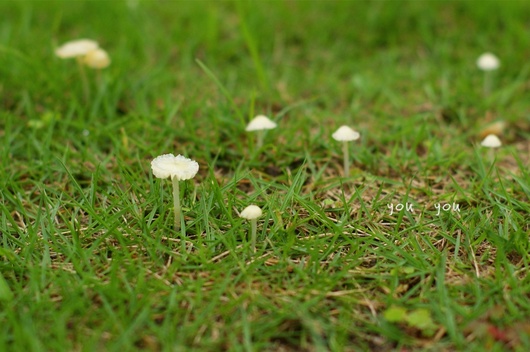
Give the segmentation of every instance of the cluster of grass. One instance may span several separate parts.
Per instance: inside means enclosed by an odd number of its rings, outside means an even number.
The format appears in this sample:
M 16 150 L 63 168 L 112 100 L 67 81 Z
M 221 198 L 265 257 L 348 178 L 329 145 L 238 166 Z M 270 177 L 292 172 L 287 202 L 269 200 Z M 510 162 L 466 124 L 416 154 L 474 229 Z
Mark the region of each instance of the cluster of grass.
M 0 1 L 0 161 L 0 351 L 126 350 L 190 350 L 303 351 L 381 350 L 530 349 L 529 211 L 530 179 L 528 169 L 529 155 L 530 3 L 523 1 L 239 1 L 54 1 Z M 183 184 L 186 236 L 173 231 L 170 183 L 153 178 L 148 163 L 162 153 L 184 154 L 200 162 L 199 175 Z M 55 58 L 52 50 L 64 41 L 88 37 L 101 43 L 111 55 L 113 65 L 91 78 L 91 99 L 85 103 L 75 64 Z M 362 138 L 353 148 L 352 177 L 343 179 L 340 146 L 330 135 L 342 123 L 360 130 Z M 499 118 L 507 123 L 494 164 L 477 145 L 482 127 Z M 491 96 L 482 95 L 482 76 L 474 62 L 483 51 L 492 51 L 502 59 Z M 244 129 L 247 121 L 258 113 L 271 116 L 280 126 L 267 134 L 264 149 L 258 152 Z M 265 211 L 259 224 L 257 254 L 249 250 L 248 226 L 237 214 L 250 203 L 259 204 Z M 409 208 L 390 214 L 389 205 L 408 204 Z M 450 210 L 438 214 L 437 205 L 450 205 Z

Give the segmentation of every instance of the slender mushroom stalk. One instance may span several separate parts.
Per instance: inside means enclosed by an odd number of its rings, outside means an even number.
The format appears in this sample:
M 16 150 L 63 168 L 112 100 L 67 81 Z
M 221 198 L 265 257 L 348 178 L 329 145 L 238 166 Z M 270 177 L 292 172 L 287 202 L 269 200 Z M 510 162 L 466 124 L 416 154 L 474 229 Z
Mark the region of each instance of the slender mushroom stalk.
M 250 221 L 251 227 L 251 247 L 253 252 L 255 252 L 256 245 L 257 231 L 257 219 L 262 215 L 262 211 L 261 208 L 255 205 L 250 205 L 247 207 L 241 212 L 240 217 L 244 218 Z
M 345 177 L 349 177 L 350 164 L 349 163 L 349 154 L 348 141 L 344 141 L 342 142 L 343 146 L 343 165 L 344 169 Z
M 88 102 L 90 99 L 90 89 L 86 73 L 84 66 L 82 57 L 77 57 L 76 59 L 79 72 L 81 80 L 83 92 L 83 97 L 85 102 Z
M 336 131 L 331 135 L 334 139 L 343 143 L 343 157 L 344 177 L 349 177 L 350 166 L 349 155 L 349 147 L 348 142 L 356 140 L 360 137 L 360 134 L 356 131 L 347 126 L 343 125 Z
M 171 178 L 173 186 L 174 219 L 174 227 L 176 231 L 180 230 L 182 221 L 182 211 L 180 199 L 179 181 L 187 180 L 193 178 L 196 174 L 198 172 L 199 166 L 197 162 L 185 157 L 181 155 L 174 156 L 173 154 L 165 154 L 155 158 L 151 163 L 152 171 L 155 177 L 164 179 L 165 178 Z
M 484 76 L 483 91 L 485 96 L 489 95 L 492 89 L 492 71 L 497 70 L 500 66 L 500 60 L 493 54 L 488 52 L 481 55 L 477 60 L 477 65 L 480 70 L 484 71 Z
M 262 131 L 257 131 L 257 136 L 256 145 L 257 149 L 261 148 L 263 145 L 264 136 L 264 132 L 261 130 Z
M 182 214 L 182 210 L 180 202 L 180 197 L 179 182 L 178 178 L 173 176 L 172 178 L 173 190 L 174 213 L 174 226 L 176 231 L 180 230 Z
M 264 134 L 265 130 L 273 129 L 277 127 L 277 124 L 264 115 L 257 115 L 254 119 L 250 121 L 245 130 L 248 132 L 253 132 L 253 131 L 257 132 L 256 144 L 256 148 L 259 149 L 263 146 Z
M 495 158 L 494 149 L 498 148 L 502 146 L 502 144 L 500 140 L 497 136 L 493 134 L 488 134 L 481 143 L 482 146 L 490 149 L 489 152 L 489 157 L 491 164 L 494 164 L 495 160 Z
M 251 247 L 253 251 L 254 253 L 255 251 L 257 234 L 257 219 L 252 219 L 250 220 L 251 226 Z

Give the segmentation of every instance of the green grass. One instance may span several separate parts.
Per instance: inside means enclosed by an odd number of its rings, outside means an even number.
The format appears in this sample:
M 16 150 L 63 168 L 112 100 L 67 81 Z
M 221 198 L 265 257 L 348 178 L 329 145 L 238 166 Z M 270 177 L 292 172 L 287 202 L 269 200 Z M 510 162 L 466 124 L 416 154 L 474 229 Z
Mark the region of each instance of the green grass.
M 530 210 L 529 140 L 530 2 L 522 1 L 414 1 L 139 1 L 136 8 L 133 1 L 19 1 L 0 1 L 0 233 L 0 351 L 127 351 L 134 350 L 199 351 L 519 350 L 530 350 L 529 256 Z M 153 177 L 149 161 L 164 153 L 182 154 L 199 162 L 199 175 L 181 185 L 186 232 L 173 231 L 171 182 Z M 76 38 L 95 38 L 110 55 L 113 64 L 102 72 L 88 71 L 92 91 L 86 103 L 75 62 L 56 58 L 52 50 L 62 43 Z M 351 178 L 343 179 L 341 145 L 330 136 L 343 123 L 360 131 L 362 139 L 352 144 Z M 503 66 L 494 74 L 494 90 L 485 98 L 482 93 L 483 77 L 474 60 L 486 50 L 498 55 Z M 506 121 L 495 163 L 479 145 L 481 129 L 496 120 Z M 256 150 L 254 136 L 243 131 L 246 123 L 256 114 L 268 114 L 280 127 L 266 133 L 264 149 Z M 253 254 L 247 237 L 250 225 L 237 214 L 250 203 L 262 206 L 264 213 L 258 224 L 258 250 Z M 399 203 L 412 205 L 413 211 L 389 211 Z M 446 203 L 452 211 L 437 211 Z

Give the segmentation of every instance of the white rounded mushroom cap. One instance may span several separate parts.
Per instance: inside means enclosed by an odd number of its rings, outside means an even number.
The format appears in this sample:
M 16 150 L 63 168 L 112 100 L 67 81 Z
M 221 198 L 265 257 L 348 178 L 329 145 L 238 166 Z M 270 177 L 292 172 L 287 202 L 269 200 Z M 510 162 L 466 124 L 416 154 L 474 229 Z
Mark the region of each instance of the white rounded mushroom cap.
M 493 54 L 488 52 L 481 55 L 477 60 L 477 65 L 481 70 L 488 71 L 495 70 L 499 68 L 500 64 L 500 60 Z
M 167 177 L 175 178 L 180 181 L 190 179 L 194 177 L 198 171 L 199 167 L 198 163 L 181 155 L 174 156 L 173 154 L 165 154 L 155 158 L 151 163 L 152 171 L 155 177 L 160 178 L 169 178 Z
M 493 134 L 488 134 L 481 143 L 482 146 L 490 148 L 497 148 L 501 146 L 502 144 L 500 140 L 497 136 Z
M 83 58 L 83 62 L 89 67 L 97 69 L 101 69 L 105 68 L 109 66 L 111 61 L 106 51 L 102 49 L 98 48 L 88 52 Z
M 64 59 L 76 57 L 85 55 L 89 52 L 98 48 L 99 45 L 96 41 L 88 39 L 81 39 L 77 40 L 71 41 L 64 44 L 55 50 L 55 54 L 60 58 Z
M 350 141 L 357 140 L 360 136 L 360 134 L 356 131 L 347 126 L 343 125 L 336 131 L 332 134 L 332 136 L 335 140 L 340 141 Z
M 266 116 L 262 115 L 257 115 L 254 119 L 250 121 L 245 130 L 248 132 L 253 131 L 264 130 L 273 129 L 277 127 L 277 124 Z
M 239 217 L 244 218 L 249 220 L 256 219 L 262 215 L 262 211 L 260 207 L 255 205 L 248 205 L 241 213 Z

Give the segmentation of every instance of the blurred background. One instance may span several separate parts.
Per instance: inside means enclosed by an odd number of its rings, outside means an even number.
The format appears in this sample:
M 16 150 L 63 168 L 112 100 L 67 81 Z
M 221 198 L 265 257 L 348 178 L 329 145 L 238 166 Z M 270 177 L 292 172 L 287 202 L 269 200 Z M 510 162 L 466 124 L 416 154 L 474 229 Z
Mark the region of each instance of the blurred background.
M 412 90 L 424 91 L 426 83 L 436 91 L 442 90 L 441 80 L 452 86 L 451 90 L 438 92 L 445 99 L 465 99 L 458 92 L 470 91 L 469 86 L 480 83 L 481 76 L 475 72 L 475 60 L 484 50 L 496 53 L 502 60 L 502 81 L 508 82 L 527 72 L 530 53 L 530 3 L 525 1 L 367 1 L 28 1 L 0 1 L 0 88 L 2 107 L 12 109 L 25 96 L 45 104 L 63 104 L 56 98 L 67 97 L 77 67 L 54 57 L 54 48 L 66 41 L 81 38 L 95 39 L 111 54 L 112 64 L 106 73 L 111 84 L 123 87 L 121 102 L 128 106 L 127 99 L 138 93 L 154 100 L 167 96 L 208 99 L 218 91 L 196 61 L 201 60 L 236 97 L 252 92 L 269 102 L 283 103 L 308 98 L 319 98 L 326 107 L 339 110 L 352 104 L 361 95 L 366 103 L 382 94 L 389 100 L 397 93 Z M 463 79 L 476 74 L 476 79 Z
M 321 145 L 321 135 L 328 135 L 335 124 L 355 124 L 364 134 L 369 130 L 383 152 L 386 144 L 396 136 L 406 145 L 412 129 L 403 128 L 402 119 L 414 118 L 413 128 L 432 123 L 427 133 L 448 139 L 444 144 L 451 144 L 454 136 L 464 133 L 465 143 L 476 140 L 482 127 L 498 119 L 516 126 L 512 131 L 528 131 L 529 111 L 525 97 L 529 91 L 530 55 L 530 1 L 259 1 L 51 1 L 0 1 L 0 114 L 15 116 L 22 124 L 37 127 L 49 125 L 51 120 L 61 120 L 60 128 L 77 143 L 79 136 L 90 133 L 97 147 L 110 148 L 107 135 L 97 141 L 100 122 L 106 124 L 108 134 L 116 135 L 124 127 L 129 136 L 143 138 L 144 154 L 162 138 L 178 139 L 179 143 L 211 141 L 211 145 L 236 143 L 240 151 L 245 121 L 258 112 L 289 119 L 289 127 L 298 131 L 305 144 Z M 110 55 L 112 64 L 99 72 L 88 70 L 92 93 L 90 101 L 84 101 L 76 60 L 64 60 L 55 56 L 54 50 L 63 43 L 80 38 L 96 40 Z M 491 96 L 483 97 L 483 74 L 476 66 L 476 60 L 483 52 L 492 52 L 500 58 L 501 68 L 492 74 L 494 87 Z M 17 154 L 29 157 L 30 151 L 21 146 Z M 450 124 L 453 128 L 440 133 L 439 124 Z M 143 135 L 157 125 L 163 126 L 154 133 Z M 294 152 L 301 146 L 292 143 Z M 219 131 L 210 133 L 210 125 Z M 195 137 L 191 131 L 203 131 Z M 372 159 L 368 154 L 363 164 Z

